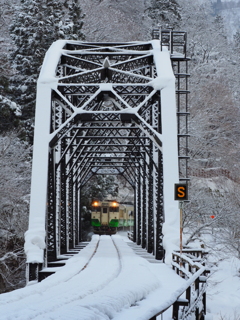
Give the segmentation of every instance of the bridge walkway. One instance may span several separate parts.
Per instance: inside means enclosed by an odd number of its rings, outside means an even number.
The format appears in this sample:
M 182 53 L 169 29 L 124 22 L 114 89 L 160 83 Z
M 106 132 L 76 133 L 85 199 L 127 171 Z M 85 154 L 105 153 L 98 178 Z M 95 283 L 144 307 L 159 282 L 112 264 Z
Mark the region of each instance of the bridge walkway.
M 57 270 L 56 273 L 39 283 L 33 282 L 26 287 L 0 296 L 0 312 L 2 320 L 16 319 L 21 320 L 34 319 L 38 320 L 63 319 L 77 320 L 106 319 L 142 319 L 149 320 L 159 312 L 173 304 L 185 284 L 185 280 L 178 276 L 170 267 L 163 263 L 151 263 L 134 252 L 124 239 L 120 235 L 111 236 L 100 236 L 95 235 L 90 243 L 78 253 L 66 261 L 65 265 Z

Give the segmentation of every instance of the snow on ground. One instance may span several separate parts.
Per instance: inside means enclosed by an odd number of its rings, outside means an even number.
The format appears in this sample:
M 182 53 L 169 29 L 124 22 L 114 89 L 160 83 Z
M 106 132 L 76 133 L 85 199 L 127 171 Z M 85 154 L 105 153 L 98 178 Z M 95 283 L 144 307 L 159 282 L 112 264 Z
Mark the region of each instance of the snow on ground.
M 203 236 L 204 241 L 208 243 L 209 251 L 208 262 L 211 267 L 211 274 L 208 280 L 207 301 L 207 310 L 210 316 L 209 320 L 240 320 L 240 259 L 232 255 L 226 247 L 219 243 L 218 238 L 208 234 Z
M 39 283 L 8 293 L 0 295 L 0 310 L 1 320 L 30 320 L 34 319 L 38 320 L 63 319 L 78 320 L 125 319 L 150 319 L 162 305 L 166 305 L 176 298 L 175 292 L 185 281 L 179 277 L 166 264 L 152 264 L 134 253 L 121 236 L 117 235 L 112 239 L 108 236 L 101 236 L 97 251 L 86 268 L 84 266 L 95 250 L 98 240 L 98 236 L 94 236 L 90 244 L 77 255 L 68 260 L 67 264 L 53 275 Z M 125 316 L 129 310 L 133 310 L 134 317 L 130 318 Z
M 207 315 L 206 320 L 240 320 L 240 260 L 232 255 L 227 248 L 217 241 L 217 237 L 210 233 L 201 234 L 201 242 L 197 241 L 191 245 L 194 247 L 199 247 L 203 242 L 208 252 L 207 263 L 211 269 L 211 273 L 208 279 L 207 298 Z
M 97 251 L 86 268 L 86 264 L 94 253 L 99 237 L 95 235 L 89 245 L 78 254 L 68 260 L 66 266 L 59 269 L 55 274 L 39 283 L 30 285 L 25 288 L 8 293 L 0 295 L 0 320 L 57 320 L 61 319 L 78 320 L 104 319 L 123 320 L 140 320 L 149 319 L 161 309 L 171 304 L 176 298 L 179 291 L 185 284 L 185 280 L 176 275 L 170 267 L 162 263 L 150 263 L 143 258 L 135 254 L 128 244 L 128 240 L 124 231 L 113 237 L 114 242 L 110 241 L 110 236 L 101 236 Z M 210 278 L 207 299 L 207 315 L 206 320 L 239 320 L 236 315 L 240 316 L 240 260 L 216 254 L 209 257 L 213 272 Z M 159 316 L 158 320 L 171 320 L 171 308 L 163 316 Z
M 212 320 L 235 320 L 240 319 L 240 260 L 236 258 L 232 257 L 225 260 L 219 262 L 217 266 L 213 267 L 212 274 L 209 279 L 209 284 L 207 298 L 207 309 L 212 315 Z

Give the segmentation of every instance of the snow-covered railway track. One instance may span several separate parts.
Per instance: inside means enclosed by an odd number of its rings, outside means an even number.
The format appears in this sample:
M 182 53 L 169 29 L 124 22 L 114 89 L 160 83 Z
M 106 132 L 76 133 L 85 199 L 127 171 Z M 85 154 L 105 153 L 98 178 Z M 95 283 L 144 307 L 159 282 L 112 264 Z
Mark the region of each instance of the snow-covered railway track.
M 1 320 L 12 320 L 16 319 L 21 320 L 67 320 L 114 319 L 118 317 L 119 313 L 142 300 L 151 292 L 159 287 L 159 281 L 149 268 L 149 263 L 144 259 L 134 254 L 131 248 L 125 243 L 121 237 L 117 236 L 94 236 L 90 244 L 76 255 L 67 261 L 66 266 L 63 267 L 53 275 L 47 278 L 40 283 L 6 294 L 0 295 L 0 308 Z
M 42 319 L 56 319 L 53 317 L 48 317 L 48 313 L 55 313 L 58 308 L 64 308 L 64 306 L 80 300 L 101 290 L 105 287 L 118 276 L 122 269 L 121 264 L 119 250 L 114 240 L 109 236 L 102 236 L 95 240 L 93 253 L 89 255 L 88 260 L 83 262 L 80 255 L 80 259 L 76 256 L 61 270 L 41 283 L 21 290 L 29 291 L 23 294 L 18 301 L 12 301 L 11 305 L 8 303 L 4 305 L 4 301 L 0 301 L 0 305 L 1 319 Z M 74 270 L 72 275 L 62 281 L 61 277 L 59 277 L 59 273 L 68 272 L 72 273 L 72 266 Z M 78 263 L 78 270 L 74 267 Z M 26 309 L 22 307 L 25 305 Z

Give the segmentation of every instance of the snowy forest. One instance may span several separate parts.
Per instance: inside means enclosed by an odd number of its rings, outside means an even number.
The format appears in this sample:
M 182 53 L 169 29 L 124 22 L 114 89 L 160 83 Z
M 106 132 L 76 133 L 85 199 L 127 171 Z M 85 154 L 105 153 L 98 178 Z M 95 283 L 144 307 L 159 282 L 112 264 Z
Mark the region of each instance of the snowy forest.
M 186 245 L 199 244 L 211 253 L 209 263 L 217 269 L 220 262 L 230 258 L 240 259 L 240 166 L 240 132 L 239 128 L 240 116 L 240 73 L 240 1 L 182 0 L 64 0 L 60 1 L 50 0 L 0 0 L 0 62 L 0 232 L 0 292 L 7 292 L 25 285 L 24 235 L 28 224 L 28 209 L 30 194 L 31 160 L 33 144 L 36 83 L 46 50 L 56 39 L 71 39 L 91 41 L 119 41 L 150 40 L 152 29 L 158 27 L 187 31 L 188 41 L 188 57 L 192 59 L 189 64 L 191 93 L 189 102 L 190 114 L 189 124 L 191 137 L 189 146 L 190 200 L 184 211 L 184 232 Z M 95 182 L 102 188 L 84 190 L 83 195 L 103 197 L 108 193 L 117 196 L 121 185 L 125 190 L 121 197 L 127 196 L 130 192 L 124 182 L 108 177 Z M 236 260 L 236 274 L 240 280 L 240 262 Z M 240 308 L 237 315 L 234 320 L 240 319 Z M 100 189 L 106 193 L 99 195 Z M 221 319 L 230 319 L 221 315 Z

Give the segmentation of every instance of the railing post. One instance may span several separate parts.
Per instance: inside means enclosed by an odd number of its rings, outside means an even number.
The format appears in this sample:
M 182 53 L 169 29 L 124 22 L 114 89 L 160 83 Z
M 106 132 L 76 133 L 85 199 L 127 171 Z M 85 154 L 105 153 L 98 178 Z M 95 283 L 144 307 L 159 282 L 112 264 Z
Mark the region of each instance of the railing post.
M 203 303 L 203 311 L 205 316 L 206 312 L 206 292 L 204 292 L 203 295 L 203 301 L 202 299 Z
M 179 318 L 178 317 L 179 309 L 179 305 L 176 301 L 173 305 L 172 318 L 174 320 L 178 320 Z
M 190 304 L 191 300 L 191 287 L 190 285 L 186 291 L 186 298 L 189 302 Z

